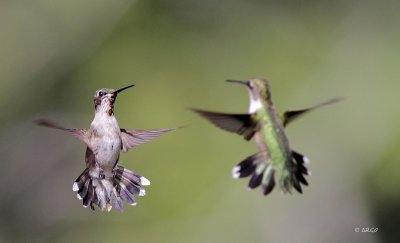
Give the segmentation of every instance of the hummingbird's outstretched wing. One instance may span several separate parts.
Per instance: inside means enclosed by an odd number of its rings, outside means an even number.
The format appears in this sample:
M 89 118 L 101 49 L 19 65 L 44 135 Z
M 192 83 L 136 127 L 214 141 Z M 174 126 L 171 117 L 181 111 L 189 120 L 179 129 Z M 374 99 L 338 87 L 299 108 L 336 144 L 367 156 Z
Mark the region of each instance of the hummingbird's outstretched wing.
M 283 124 L 285 126 L 289 123 L 296 119 L 302 115 L 307 112 L 323 106 L 335 103 L 342 100 L 342 98 L 333 98 L 328 100 L 327 100 L 316 105 L 312 107 L 303 109 L 297 110 L 288 111 L 284 112 L 282 116 Z
M 177 128 L 167 128 L 165 129 L 156 129 L 140 130 L 136 130 L 120 129 L 121 131 L 122 148 L 121 148 L 123 152 L 127 152 L 130 149 L 144 143 L 148 142 L 161 135 L 167 132 L 175 130 Z
M 34 122 L 38 125 L 51 128 L 62 130 L 67 132 L 71 135 L 77 138 L 83 142 L 89 147 L 90 147 L 88 139 L 88 131 L 87 129 L 73 128 L 65 128 L 55 123 L 45 119 L 39 119 L 41 120 L 37 120 Z
M 246 140 L 250 140 L 259 129 L 258 124 L 254 118 L 253 120 L 252 114 L 226 114 L 217 112 L 213 112 L 195 109 L 191 109 L 195 112 L 207 119 L 215 125 L 220 128 L 224 130 L 242 135 Z

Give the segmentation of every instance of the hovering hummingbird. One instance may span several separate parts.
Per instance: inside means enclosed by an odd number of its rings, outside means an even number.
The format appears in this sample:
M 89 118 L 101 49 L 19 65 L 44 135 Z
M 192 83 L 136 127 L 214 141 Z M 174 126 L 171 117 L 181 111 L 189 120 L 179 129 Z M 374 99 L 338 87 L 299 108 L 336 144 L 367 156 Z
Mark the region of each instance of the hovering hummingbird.
M 271 89 L 268 80 L 262 78 L 258 78 L 247 81 L 229 80 L 226 81 L 237 83 L 246 86 L 249 92 L 250 100 L 249 114 L 229 114 L 192 109 L 221 129 L 238 134 L 249 140 L 255 137 L 255 141 L 258 147 L 258 152 L 246 158 L 233 168 L 232 174 L 234 178 L 241 178 L 251 176 L 248 186 L 251 190 L 261 185 L 264 195 L 269 194 L 277 183 L 284 193 L 289 192 L 294 188 L 300 193 L 302 193 L 301 184 L 308 186 L 308 183 L 304 176 L 311 174 L 305 166 L 309 161 L 306 157 L 297 152 L 291 150 L 288 140 L 285 134 L 284 129 L 288 124 L 303 114 L 309 111 L 322 106 L 334 103 L 341 99 L 335 98 L 331 99 L 309 108 L 284 112 L 282 115 L 278 114 L 272 102 L 271 95 Z
M 150 181 L 146 178 L 125 168 L 118 164 L 120 151 L 126 152 L 130 149 L 142 144 L 150 141 L 158 136 L 170 131 L 175 130 L 175 128 L 148 130 L 140 130 L 124 129 L 120 128 L 114 115 L 113 106 L 117 96 L 122 91 L 135 85 L 130 85 L 116 90 L 103 88 L 96 91 L 94 97 L 95 115 L 89 129 L 71 128 L 65 128 L 50 121 L 42 119 L 35 122 L 39 125 L 62 130 L 79 139 L 87 146 L 85 159 L 86 163 L 86 168 L 80 176 L 75 181 L 72 188 L 77 194 L 78 199 L 83 200 L 83 207 L 90 206 L 93 211 L 96 204 L 102 211 L 106 209 L 109 211 L 114 207 L 117 211 L 122 211 L 124 207 L 124 201 L 131 205 L 136 205 L 135 195 L 144 196 L 145 194 L 144 186 L 150 185 Z

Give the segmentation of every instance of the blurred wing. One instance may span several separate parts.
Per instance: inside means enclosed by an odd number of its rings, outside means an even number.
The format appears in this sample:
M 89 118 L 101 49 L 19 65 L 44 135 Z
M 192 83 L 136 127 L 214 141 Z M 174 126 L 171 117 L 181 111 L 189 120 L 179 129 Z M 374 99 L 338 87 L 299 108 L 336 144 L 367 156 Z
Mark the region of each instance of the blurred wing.
M 322 102 L 312 107 L 303 109 L 290 111 L 286 111 L 283 115 L 282 118 L 284 126 L 296 119 L 307 112 L 323 106 L 335 103 L 342 100 L 342 98 L 332 98 L 332 99 Z
M 77 138 L 83 142 L 89 147 L 88 134 L 88 133 L 87 129 L 71 128 L 65 128 L 57 124 L 45 119 L 41 119 L 35 121 L 36 124 L 42 126 L 56 129 L 60 130 L 65 131 L 71 135 Z
M 191 109 L 195 112 L 199 114 L 221 129 L 241 135 L 247 140 L 250 140 L 258 129 L 257 122 L 253 118 L 251 114 L 227 114 L 215 112 L 203 111 L 204 110 Z
M 166 129 L 142 130 L 135 130 L 121 129 L 122 151 L 126 152 L 130 149 L 144 143 L 148 142 L 161 135 L 167 132 L 175 130 L 177 128 L 168 128 Z

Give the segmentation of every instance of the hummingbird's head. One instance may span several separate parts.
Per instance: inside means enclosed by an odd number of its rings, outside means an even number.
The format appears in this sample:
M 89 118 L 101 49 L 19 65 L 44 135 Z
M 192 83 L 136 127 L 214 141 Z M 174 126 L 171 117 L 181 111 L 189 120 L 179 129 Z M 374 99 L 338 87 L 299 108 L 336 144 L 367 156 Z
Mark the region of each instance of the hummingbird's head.
M 126 89 L 135 86 L 133 85 L 129 85 L 122 88 L 116 89 L 117 90 L 111 89 L 103 88 L 96 91 L 94 97 L 95 110 L 98 111 L 102 111 L 106 112 L 110 115 L 113 114 L 113 105 L 119 92 L 120 92 Z
M 252 97 L 262 97 L 265 99 L 270 100 L 271 98 L 270 85 L 268 80 L 263 78 L 255 78 L 257 79 L 252 79 L 248 81 L 247 80 L 249 91 L 250 92 Z
M 259 101 L 260 99 L 264 100 L 268 100 L 267 101 L 271 99 L 270 86 L 268 80 L 263 78 L 255 78 L 257 79 L 252 79 L 247 81 L 231 80 L 227 80 L 228 82 L 232 82 L 241 84 L 246 86 L 249 92 L 251 102 Z

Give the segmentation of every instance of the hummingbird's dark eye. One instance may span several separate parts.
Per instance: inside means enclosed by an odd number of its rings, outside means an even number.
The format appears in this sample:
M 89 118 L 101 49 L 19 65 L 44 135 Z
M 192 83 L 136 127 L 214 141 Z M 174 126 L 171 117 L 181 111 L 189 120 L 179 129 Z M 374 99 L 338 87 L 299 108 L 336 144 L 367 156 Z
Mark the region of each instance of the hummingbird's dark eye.
M 101 97 L 102 96 L 105 94 L 104 92 L 100 91 L 98 95 Z

